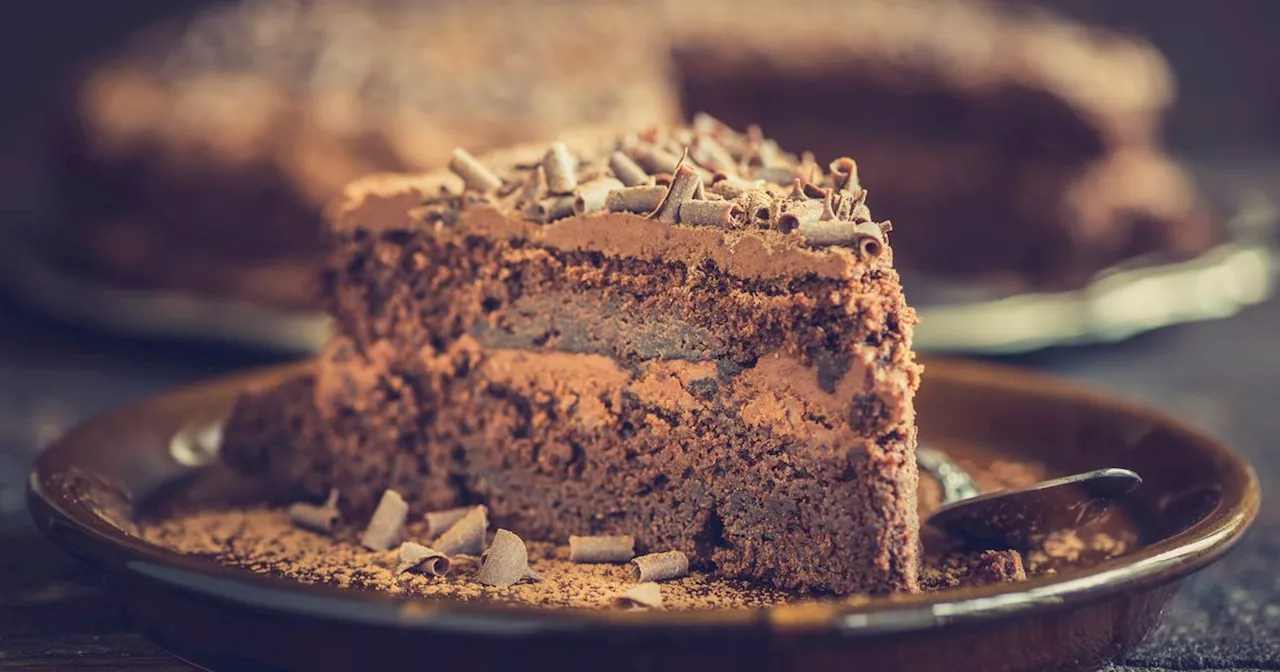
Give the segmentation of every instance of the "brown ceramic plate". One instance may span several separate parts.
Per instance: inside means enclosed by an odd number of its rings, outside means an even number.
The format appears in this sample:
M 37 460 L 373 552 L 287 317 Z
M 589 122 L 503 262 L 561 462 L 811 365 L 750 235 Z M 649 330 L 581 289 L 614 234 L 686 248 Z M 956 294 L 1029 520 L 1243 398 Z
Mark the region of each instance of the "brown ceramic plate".
M 220 418 L 245 386 L 267 384 L 298 370 L 295 366 L 262 370 L 183 389 L 98 418 L 75 430 L 45 451 L 30 478 L 31 510 L 42 530 L 64 548 L 102 567 L 149 635 L 181 656 L 216 669 L 257 670 L 393 669 L 428 666 L 444 669 L 789 669 L 1020 670 L 1091 669 L 1133 647 L 1149 632 L 1185 577 L 1217 559 L 1238 539 L 1258 511 L 1259 489 L 1251 468 L 1223 444 L 1155 411 L 1037 375 L 976 364 L 933 360 L 919 399 L 923 438 L 935 444 L 970 443 L 1034 459 L 1062 472 L 1113 466 L 1135 469 L 1145 478 L 1126 511 L 1139 526 L 1142 545 L 1120 557 L 1020 583 L 871 600 L 856 607 L 832 603 L 804 603 L 767 609 L 678 612 L 619 612 L 552 610 L 401 598 L 269 578 L 152 546 L 132 534 L 134 515 L 172 496 L 226 501 L 253 492 L 255 483 L 214 478 L 205 452 L 171 449 L 171 437 L 181 429 Z

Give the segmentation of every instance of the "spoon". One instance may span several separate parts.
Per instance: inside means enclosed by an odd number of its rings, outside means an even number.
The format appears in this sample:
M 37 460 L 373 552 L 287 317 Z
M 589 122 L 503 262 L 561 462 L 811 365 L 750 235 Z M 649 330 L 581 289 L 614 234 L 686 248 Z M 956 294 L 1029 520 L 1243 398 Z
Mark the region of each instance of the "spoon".
M 922 446 L 916 451 L 919 466 L 938 480 L 942 487 L 944 504 L 927 518 L 926 524 L 969 543 L 989 547 L 1025 549 L 1031 538 L 1055 530 L 1077 528 L 1098 520 L 1108 513 L 1114 500 L 1134 490 L 1143 481 L 1135 471 L 1118 468 L 1105 468 L 1048 480 L 1024 487 L 979 494 L 971 476 L 945 454 L 935 449 Z

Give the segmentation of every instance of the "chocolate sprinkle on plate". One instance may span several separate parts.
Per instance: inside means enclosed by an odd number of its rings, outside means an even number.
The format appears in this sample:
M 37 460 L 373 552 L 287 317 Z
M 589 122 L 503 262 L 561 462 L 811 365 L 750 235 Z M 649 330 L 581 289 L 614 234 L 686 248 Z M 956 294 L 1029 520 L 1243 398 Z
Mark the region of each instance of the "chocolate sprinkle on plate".
M 386 489 L 361 538 L 361 544 L 367 548 L 378 551 L 387 550 L 400 541 L 408 511 L 408 505 L 400 494 L 392 489 Z
M 635 568 L 634 573 L 635 579 L 640 582 L 661 581 L 679 578 L 687 575 L 689 571 L 689 564 L 687 556 L 681 551 L 669 551 L 667 552 L 649 554 L 635 558 L 631 561 Z
M 467 513 L 444 532 L 433 544 L 433 547 L 450 556 L 463 554 L 478 555 L 484 551 L 485 538 L 488 527 L 487 508 L 481 505 L 471 508 Z
M 537 578 L 528 565 L 528 554 L 524 543 L 516 534 L 504 529 L 499 529 L 496 533 L 493 542 L 485 554 L 484 561 L 477 579 L 481 584 L 497 587 L 507 587 L 527 578 Z

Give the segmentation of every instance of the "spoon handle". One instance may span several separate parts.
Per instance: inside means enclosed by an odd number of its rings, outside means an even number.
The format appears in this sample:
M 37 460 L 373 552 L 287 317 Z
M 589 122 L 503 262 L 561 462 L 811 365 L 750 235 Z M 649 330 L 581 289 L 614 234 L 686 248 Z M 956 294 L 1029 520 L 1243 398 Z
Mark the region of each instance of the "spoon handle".
M 943 503 L 947 504 L 974 497 L 980 494 L 971 476 L 959 465 L 943 452 L 924 445 L 918 445 L 916 455 L 918 466 L 939 481 L 942 489 Z

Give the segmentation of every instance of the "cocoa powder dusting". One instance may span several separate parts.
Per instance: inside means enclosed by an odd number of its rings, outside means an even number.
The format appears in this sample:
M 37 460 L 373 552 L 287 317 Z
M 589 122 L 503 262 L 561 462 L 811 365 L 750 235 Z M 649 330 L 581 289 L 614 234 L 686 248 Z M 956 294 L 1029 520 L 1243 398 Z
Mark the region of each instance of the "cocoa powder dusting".
M 623 565 L 569 563 L 566 550 L 549 543 L 527 541 L 530 564 L 542 580 L 503 588 L 486 587 L 476 580 L 480 567 L 479 562 L 456 557 L 451 573 L 444 578 L 408 573 L 396 576 L 397 551 L 373 552 L 359 546 L 355 530 L 341 530 L 331 538 L 292 526 L 283 510 L 262 508 L 199 511 L 144 525 L 141 534 L 145 540 L 181 553 L 210 557 L 228 565 L 308 583 L 377 590 L 398 595 L 448 598 L 463 601 L 488 601 L 548 607 L 613 608 L 616 595 L 636 585 L 630 567 Z M 760 607 L 784 603 L 797 597 L 742 582 L 712 578 L 707 573 L 693 572 L 689 576 L 662 584 L 662 609 L 673 610 Z M 422 540 L 426 534 L 425 522 L 415 521 L 406 526 L 405 539 Z
M 359 544 L 360 530 L 350 525 L 338 530 L 330 537 L 292 525 L 285 509 L 255 508 L 192 511 L 140 525 L 143 539 L 176 552 L 209 557 L 227 565 L 307 583 L 376 590 L 398 595 L 447 598 L 462 601 L 484 601 L 554 608 L 616 608 L 616 596 L 636 586 L 633 568 L 626 564 L 586 564 L 570 562 L 569 547 L 526 540 L 530 566 L 541 580 L 498 589 L 478 583 L 479 558 L 456 556 L 449 576 L 437 577 L 415 573 L 396 574 L 398 550 L 370 551 Z M 1128 528 L 1091 529 L 1056 532 L 1036 541 L 1025 553 L 1009 550 L 965 551 L 950 547 L 924 559 L 920 584 L 926 591 L 1019 580 L 1055 572 L 1069 565 L 1094 563 L 1123 554 L 1138 542 Z M 800 593 L 792 593 L 714 577 L 705 572 L 691 571 L 686 577 L 662 583 L 662 609 L 674 610 L 765 607 L 814 597 Z M 1043 465 L 999 460 L 965 460 L 983 490 L 1026 485 L 1045 477 Z M 941 503 L 937 483 L 922 474 L 919 500 L 922 519 Z M 403 539 L 425 544 L 430 541 L 426 519 L 407 522 Z

